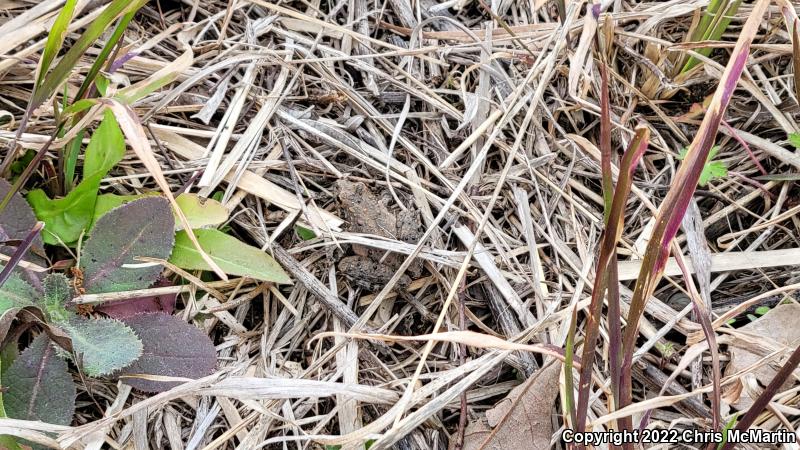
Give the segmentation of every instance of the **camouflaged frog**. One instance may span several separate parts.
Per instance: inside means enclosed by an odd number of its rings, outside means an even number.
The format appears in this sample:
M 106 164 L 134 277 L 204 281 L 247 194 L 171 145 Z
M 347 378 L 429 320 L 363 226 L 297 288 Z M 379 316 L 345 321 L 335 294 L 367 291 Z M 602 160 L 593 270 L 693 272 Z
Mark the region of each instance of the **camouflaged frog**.
M 379 199 L 364 183 L 341 180 L 336 183 L 335 193 L 341 216 L 346 222 L 347 231 L 355 233 L 369 234 L 397 240 L 416 245 L 422 235 L 418 213 L 409 209 L 395 213 L 390 211 L 385 200 Z M 339 261 L 338 268 L 350 281 L 370 291 L 380 290 L 388 282 L 407 256 L 357 244 L 352 244 L 352 256 L 346 256 Z M 422 264 L 416 260 L 406 272 L 415 278 L 421 274 Z M 412 278 L 405 274 L 398 282 L 400 289 L 405 288 Z

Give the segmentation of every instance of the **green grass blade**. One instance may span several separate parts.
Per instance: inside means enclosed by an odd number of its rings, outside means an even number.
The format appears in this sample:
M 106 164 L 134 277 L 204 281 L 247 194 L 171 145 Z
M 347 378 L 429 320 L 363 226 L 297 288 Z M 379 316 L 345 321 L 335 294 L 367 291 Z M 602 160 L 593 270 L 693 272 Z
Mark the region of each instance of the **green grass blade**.
M 40 86 L 42 81 L 47 73 L 52 62 L 62 47 L 68 26 L 73 16 L 77 0 L 67 0 L 53 24 L 44 47 L 38 70 L 38 74 L 36 83 L 36 87 Z
M 95 80 L 103 65 L 106 64 L 109 56 L 121 38 L 129 23 L 135 15 L 135 10 L 127 13 L 120 19 L 113 33 L 109 38 L 87 74 L 76 95 L 76 99 L 82 99 L 89 89 L 89 88 Z
M 703 19 L 709 18 L 708 23 L 704 26 L 702 20 L 699 28 L 703 33 L 699 40 L 719 40 L 727 28 L 731 21 L 732 16 L 736 14 L 741 3 L 741 0 L 735 0 L 723 9 L 719 8 L 715 11 L 711 13 L 711 4 L 709 7 L 709 15 L 703 17 Z M 688 72 L 690 70 L 700 64 L 700 60 L 692 56 L 690 56 L 683 68 L 682 73 Z M 696 51 L 704 56 L 710 55 L 712 48 L 701 48 Z M 714 2 L 718 4 L 723 2 Z
M 112 22 L 121 14 L 135 11 L 145 4 L 147 0 L 138 0 L 131 2 L 127 0 L 113 0 L 84 31 L 82 35 L 56 65 L 51 72 L 44 77 L 40 86 L 35 90 L 28 110 L 33 110 L 47 100 L 67 78 L 76 65 L 80 58 L 91 45 L 102 35 Z

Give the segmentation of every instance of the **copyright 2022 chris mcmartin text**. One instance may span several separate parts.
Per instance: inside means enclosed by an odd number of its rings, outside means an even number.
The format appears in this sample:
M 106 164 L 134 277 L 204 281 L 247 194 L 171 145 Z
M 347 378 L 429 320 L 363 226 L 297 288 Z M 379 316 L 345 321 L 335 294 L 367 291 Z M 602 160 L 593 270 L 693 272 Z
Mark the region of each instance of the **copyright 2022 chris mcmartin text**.
M 773 431 L 752 428 L 747 430 L 703 431 L 688 429 L 648 429 L 628 431 L 617 431 L 613 430 L 605 431 L 577 432 L 567 428 L 562 434 L 563 441 L 568 444 L 596 445 L 601 444 L 621 445 L 627 443 L 658 444 L 684 444 L 733 443 L 751 443 L 772 444 L 797 443 L 797 435 L 786 428 Z

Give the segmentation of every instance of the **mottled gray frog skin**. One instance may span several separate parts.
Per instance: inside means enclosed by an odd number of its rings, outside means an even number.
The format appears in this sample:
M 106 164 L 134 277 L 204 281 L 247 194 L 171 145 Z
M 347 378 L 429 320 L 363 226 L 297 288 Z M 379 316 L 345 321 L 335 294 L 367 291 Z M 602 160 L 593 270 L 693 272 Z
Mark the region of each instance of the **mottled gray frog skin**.
M 381 201 L 364 183 L 341 180 L 337 182 L 335 192 L 342 218 L 346 221 L 346 227 L 349 232 L 375 235 L 398 240 L 409 243 L 416 244 L 421 236 L 419 219 L 416 211 L 406 210 L 396 214 L 389 210 L 385 201 Z M 342 258 L 338 265 L 339 270 L 352 282 L 370 291 L 381 289 L 391 278 L 402 263 L 406 255 L 388 253 L 384 250 L 354 244 L 352 247 L 354 255 Z M 415 261 L 407 271 L 413 276 L 419 276 L 422 268 L 420 262 Z M 407 287 L 412 278 L 404 274 L 397 284 L 401 288 Z

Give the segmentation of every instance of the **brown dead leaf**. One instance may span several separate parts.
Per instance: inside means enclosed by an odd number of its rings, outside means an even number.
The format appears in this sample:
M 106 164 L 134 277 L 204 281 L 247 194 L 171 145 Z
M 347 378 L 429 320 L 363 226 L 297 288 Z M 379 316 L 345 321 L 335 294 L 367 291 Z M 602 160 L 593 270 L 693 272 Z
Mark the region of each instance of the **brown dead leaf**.
M 759 363 L 758 367 L 739 377 L 737 381 L 726 386 L 723 390 L 723 399 L 733 407 L 739 410 L 744 410 L 750 407 L 754 401 L 777 373 L 776 365 L 780 363 L 780 357 L 773 358 L 772 364 L 761 364 L 762 359 L 770 353 L 781 350 L 776 344 L 783 346 L 788 350 L 794 348 L 800 340 L 800 329 L 796 322 L 800 309 L 800 305 L 794 304 L 783 304 L 775 307 L 766 314 L 753 322 L 742 327 L 740 330 L 753 338 L 737 337 L 731 340 L 729 347 L 731 360 L 725 371 L 725 376 L 729 376 L 746 369 Z M 784 391 L 794 383 L 791 378 L 778 392 Z
M 464 443 L 464 450 L 501 450 L 519 448 L 532 450 L 541 449 L 545 450 L 550 448 L 550 443 L 554 430 L 552 424 L 551 410 L 559 391 L 558 385 L 561 363 L 555 362 L 537 371 L 524 383 L 516 387 L 492 409 L 486 412 L 486 417 L 469 424 L 465 432 Z

